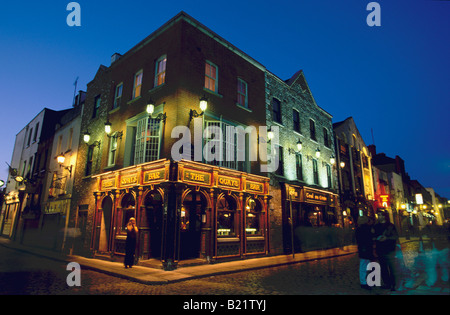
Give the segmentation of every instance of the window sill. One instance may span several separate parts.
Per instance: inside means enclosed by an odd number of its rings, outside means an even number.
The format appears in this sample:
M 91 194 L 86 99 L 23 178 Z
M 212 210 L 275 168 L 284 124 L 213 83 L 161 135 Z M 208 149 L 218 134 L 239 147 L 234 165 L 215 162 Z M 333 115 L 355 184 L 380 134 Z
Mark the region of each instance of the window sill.
M 236 102 L 236 106 L 241 109 L 245 110 L 251 113 L 254 112 L 252 110 L 237 103 Z
M 142 98 L 142 96 L 137 96 L 139 97 L 134 98 L 127 102 L 127 105 L 129 105 Z
M 111 164 L 113 165 L 109 165 L 104 168 L 105 172 L 107 170 L 113 169 L 118 165 L 115 164 Z
M 112 109 L 108 112 L 108 114 L 112 114 L 118 111 L 119 109 L 120 111 L 120 105 Z
M 214 91 L 208 89 L 204 87 L 203 90 L 209 93 L 218 97 L 223 98 L 223 95 L 220 94 Z
M 148 93 L 151 93 L 162 88 L 166 85 L 166 83 L 162 83 L 162 84 L 156 86 L 149 90 L 148 89 Z
M 284 127 L 282 128 L 286 127 L 281 123 L 276 121 L 272 121 L 272 123 L 280 127 Z

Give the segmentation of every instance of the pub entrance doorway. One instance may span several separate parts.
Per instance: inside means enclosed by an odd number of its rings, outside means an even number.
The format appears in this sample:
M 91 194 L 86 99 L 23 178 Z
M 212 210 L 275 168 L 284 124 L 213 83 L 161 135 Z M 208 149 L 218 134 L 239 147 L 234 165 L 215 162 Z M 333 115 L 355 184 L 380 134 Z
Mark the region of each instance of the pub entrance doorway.
M 152 191 L 146 195 L 143 205 L 141 223 L 140 231 L 142 235 L 143 242 L 141 250 L 141 257 L 144 259 L 156 258 L 157 259 L 161 258 L 162 241 L 163 221 L 163 199 L 160 193 L 156 191 Z
M 107 253 L 110 249 L 111 231 L 112 217 L 113 203 L 112 199 L 107 195 L 102 202 L 102 213 L 100 229 L 100 237 L 99 241 L 98 250 L 101 253 Z
M 196 258 L 200 258 L 200 247 L 202 222 L 202 218 L 205 213 L 207 202 L 204 196 L 199 191 L 191 191 L 186 196 L 183 202 L 181 211 L 180 220 L 180 260 Z

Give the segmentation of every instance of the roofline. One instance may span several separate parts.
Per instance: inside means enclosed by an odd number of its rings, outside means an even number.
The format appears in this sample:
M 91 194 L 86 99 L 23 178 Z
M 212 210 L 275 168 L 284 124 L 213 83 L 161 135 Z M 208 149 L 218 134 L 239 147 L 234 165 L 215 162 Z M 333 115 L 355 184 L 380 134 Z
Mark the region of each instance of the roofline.
M 204 25 L 183 11 L 180 11 L 178 14 L 165 23 L 160 27 L 138 43 L 129 50 L 118 60 L 111 65 L 112 66 L 120 63 L 120 61 L 135 53 L 148 44 L 158 36 L 165 32 L 166 30 L 170 28 L 178 22 L 182 20 L 188 23 L 233 52 L 264 72 L 267 69 L 263 65 L 247 54 Z
M 296 75 L 299 71 L 300 72 L 299 75 L 303 75 L 305 82 L 307 86 L 313 102 L 315 106 L 325 114 L 330 117 L 331 120 L 333 118 L 333 116 L 317 104 L 313 95 L 309 87 L 309 85 L 304 75 L 303 69 L 296 72 Z M 288 84 L 287 83 L 272 72 L 271 71 L 266 69 L 266 72 L 273 76 L 283 84 L 288 87 L 290 88 L 292 86 Z

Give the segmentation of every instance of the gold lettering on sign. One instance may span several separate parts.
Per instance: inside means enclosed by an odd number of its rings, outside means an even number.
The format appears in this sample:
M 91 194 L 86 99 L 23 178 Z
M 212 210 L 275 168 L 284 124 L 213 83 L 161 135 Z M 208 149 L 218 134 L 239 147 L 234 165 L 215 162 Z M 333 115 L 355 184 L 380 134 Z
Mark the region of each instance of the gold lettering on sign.
M 101 184 L 102 190 L 105 189 L 111 188 L 115 186 L 115 179 L 113 178 L 111 179 L 103 179 L 102 182 L 102 186 Z
M 218 176 L 218 184 L 221 186 L 238 189 L 240 188 L 240 179 L 231 178 L 222 176 Z
M 184 174 L 183 179 L 184 181 L 188 181 L 192 182 L 201 183 L 209 185 L 210 183 L 210 174 L 184 170 Z
M 163 180 L 164 178 L 165 172 L 163 168 L 162 170 L 152 171 L 148 171 L 144 173 L 144 183 L 150 182 L 153 181 Z
M 323 202 L 326 202 L 327 200 L 327 196 L 325 195 L 320 194 L 311 192 L 306 192 L 305 195 L 306 199 L 311 200 Z
M 133 175 L 122 176 L 120 181 L 120 185 L 123 186 L 132 185 L 136 183 L 137 183 L 138 179 L 137 174 L 133 174 Z
M 264 185 L 261 183 L 254 182 L 248 181 L 246 183 L 246 190 L 248 191 L 252 191 L 262 193 L 264 192 Z

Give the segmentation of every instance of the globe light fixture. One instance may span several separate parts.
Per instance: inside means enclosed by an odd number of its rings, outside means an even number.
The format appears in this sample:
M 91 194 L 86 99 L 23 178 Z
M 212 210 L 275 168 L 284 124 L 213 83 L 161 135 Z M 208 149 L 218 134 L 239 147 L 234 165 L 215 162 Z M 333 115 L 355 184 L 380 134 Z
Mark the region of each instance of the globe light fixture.
M 199 114 L 196 110 L 192 110 L 191 108 L 189 115 L 189 121 L 191 121 L 193 117 L 194 118 L 199 117 L 203 115 L 207 108 L 207 103 L 208 101 L 206 97 L 204 95 L 201 99 L 200 97 L 200 101 L 199 106 L 201 111 Z

